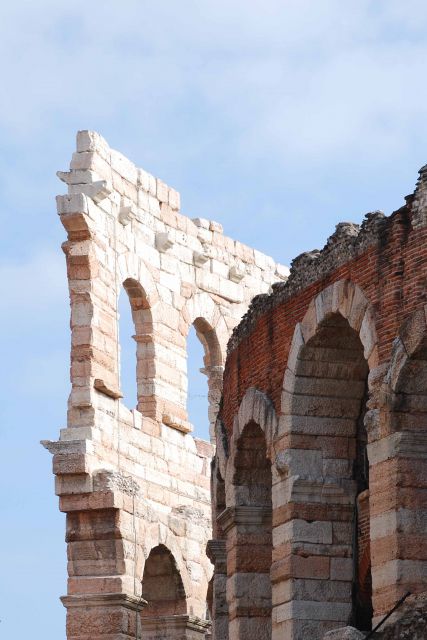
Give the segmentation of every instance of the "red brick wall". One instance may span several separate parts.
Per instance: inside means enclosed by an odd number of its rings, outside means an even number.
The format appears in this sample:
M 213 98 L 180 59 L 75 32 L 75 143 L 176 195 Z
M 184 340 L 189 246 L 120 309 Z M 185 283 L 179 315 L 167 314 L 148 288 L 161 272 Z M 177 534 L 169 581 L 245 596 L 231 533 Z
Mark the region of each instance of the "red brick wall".
M 323 278 L 294 294 L 258 318 L 250 334 L 242 338 L 239 344 L 227 357 L 224 376 L 224 388 L 228 391 L 224 395 L 221 416 L 228 432 L 232 430 L 233 420 L 245 391 L 252 385 L 266 393 L 274 402 L 276 411 L 280 414 L 280 398 L 289 349 L 296 324 L 302 320 L 313 297 L 335 281 L 348 279 L 361 288 L 374 310 L 379 352 L 379 363 L 387 361 L 390 355 L 392 344 L 400 326 L 408 315 L 425 303 L 427 295 L 425 266 L 427 257 L 427 228 L 412 229 L 410 207 L 404 206 L 389 217 L 381 231 L 377 244 L 369 246 L 364 253 L 344 264 Z

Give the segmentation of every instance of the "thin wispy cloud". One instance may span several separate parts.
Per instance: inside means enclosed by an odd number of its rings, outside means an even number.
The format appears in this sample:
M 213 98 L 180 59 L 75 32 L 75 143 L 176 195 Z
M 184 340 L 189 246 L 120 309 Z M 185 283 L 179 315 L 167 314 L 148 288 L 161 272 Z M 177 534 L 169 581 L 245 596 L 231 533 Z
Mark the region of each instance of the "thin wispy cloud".
M 263 158 L 269 155 L 285 166 L 295 162 L 295 155 L 308 162 L 319 156 L 324 160 L 345 154 L 366 155 L 365 144 L 370 142 L 370 158 L 378 156 L 380 147 L 393 155 L 406 150 L 408 134 L 426 130 L 423 113 L 427 90 L 421 79 L 427 56 L 427 43 L 420 37 L 427 22 L 427 11 L 424 2 L 402 2 L 334 1 L 315 3 L 309 0 L 282 2 L 149 2 L 92 2 L 89 7 L 80 0 L 70 5 L 45 1 L 38 3 L 19 3 L 13 8 L 6 5 L 2 10 L 3 31 L 0 52 L 8 62 L 3 83 L 8 87 L 0 111 L 2 126 L 15 136 L 39 135 L 55 126 L 55 119 L 97 120 L 100 127 L 117 117 L 126 117 L 140 135 L 146 134 L 149 145 L 157 136 L 158 154 L 165 152 L 166 143 L 158 133 L 169 116 L 177 126 L 192 104 L 214 112 L 222 129 L 232 132 L 229 148 L 235 160 L 243 161 L 248 152 Z M 182 155 L 202 153 L 211 141 L 209 121 L 204 133 L 181 149 Z
M 14 501 L 10 502 L 10 488 L 2 485 L 0 501 L 10 509 L 9 520 L 26 533 L 30 522 L 44 525 L 45 546 L 27 549 L 23 563 L 22 544 L 11 527 L 6 533 L 8 590 L 0 596 L 8 616 L 1 615 L 3 633 L 14 635 L 25 564 L 27 575 L 38 575 L 38 591 L 20 631 L 36 640 L 65 637 L 63 608 L 56 598 L 65 591 L 65 553 L 62 547 L 63 523 L 56 509 L 48 454 L 37 444 L 40 438 L 55 438 L 64 422 L 69 381 L 69 308 L 64 256 L 59 246 L 67 237 L 56 215 L 54 195 L 66 192 L 54 172 L 66 169 L 73 150 L 76 129 L 96 128 L 114 147 L 182 192 L 183 213 L 222 221 L 226 233 L 287 262 L 300 252 L 322 246 L 338 220 L 361 220 L 366 211 L 382 207 L 387 213 L 401 205 L 403 195 L 413 190 L 419 167 L 427 162 L 427 87 L 424 80 L 427 63 L 427 3 L 423 0 L 215 0 L 74 0 L 72 4 L 55 0 L 17 0 L 0 3 L 0 47 L 2 95 L 0 102 L 0 221 L 0 298 L 4 303 L 0 317 L 2 344 L 2 387 L 6 399 L 0 411 L 4 477 L 14 477 Z M 198 369 L 201 363 L 193 361 L 189 368 Z

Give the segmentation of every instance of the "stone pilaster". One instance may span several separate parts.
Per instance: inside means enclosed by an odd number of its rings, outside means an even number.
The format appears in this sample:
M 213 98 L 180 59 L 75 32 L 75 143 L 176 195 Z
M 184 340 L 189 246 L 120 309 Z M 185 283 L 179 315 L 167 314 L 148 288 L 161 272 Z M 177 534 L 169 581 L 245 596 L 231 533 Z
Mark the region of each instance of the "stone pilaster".
M 227 584 L 226 588 L 229 617 L 229 640 L 243 640 L 254 637 L 260 640 L 271 640 L 271 592 L 270 573 L 272 548 L 271 543 L 271 508 L 263 506 L 237 506 L 228 508 L 217 518 L 226 536 L 227 564 Z
M 226 544 L 225 540 L 209 540 L 207 547 L 207 554 L 214 566 L 213 585 L 212 620 L 212 636 L 213 640 L 228 640 L 228 609 L 226 596 L 227 576 L 227 561 Z

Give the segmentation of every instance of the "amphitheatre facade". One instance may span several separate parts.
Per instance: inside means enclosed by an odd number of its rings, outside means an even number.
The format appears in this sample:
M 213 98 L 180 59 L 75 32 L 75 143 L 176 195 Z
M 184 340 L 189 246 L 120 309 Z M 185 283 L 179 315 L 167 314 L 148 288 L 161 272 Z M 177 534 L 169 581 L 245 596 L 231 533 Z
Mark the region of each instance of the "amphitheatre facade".
M 426 289 L 427 169 L 422 170 L 414 194 L 388 219 L 380 212 L 369 213 L 361 226 L 341 222 L 322 250 L 303 254 L 293 261 L 291 271 L 261 253 L 225 236 L 219 223 L 181 215 L 179 193 L 132 164 L 94 132 L 81 131 L 69 171 L 59 173 L 69 192 L 58 198 L 58 213 L 68 235 L 63 247 L 66 256 L 71 308 L 71 386 L 67 425 L 57 442 L 43 442 L 52 454 L 61 511 L 65 512 L 69 586 L 62 600 L 67 610 L 67 640 L 199 640 L 210 635 L 217 640 L 322 639 L 325 633 L 349 625 L 366 631 L 382 618 L 406 592 L 418 595 L 427 590 L 427 376 Z M 186 336 L 192 324 L 204 348 L 212 444 L 193 437 L 187 414 Z M 138 406 L 130 411 L 121 400 L 118 298 L 122 288 L 128 295 L 135 327 Z M 413 604 L 400 609 L 389 619 L 387 640 L 407 621 L 415 639 L 423 610 L 422 595 Z M 408 620 L 411 608 L 421 611 L 415 622 Z

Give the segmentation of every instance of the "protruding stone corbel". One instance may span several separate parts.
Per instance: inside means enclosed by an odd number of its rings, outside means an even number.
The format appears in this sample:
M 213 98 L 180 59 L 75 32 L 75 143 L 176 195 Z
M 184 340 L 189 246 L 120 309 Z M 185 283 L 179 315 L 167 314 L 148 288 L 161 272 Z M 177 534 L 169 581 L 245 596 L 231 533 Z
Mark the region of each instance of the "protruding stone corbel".
M 124 226 L 127 226 L 135 216 L 135 207 L 131 201 L 123 197 L 120 204 L 120 208 L 118 218 L 119 222 Z
M 123 395 L 119 389 L 112 388 L 112 386 L 107 384 L 101 379 L 94 379 L 94 388 L 98 391 L 114 399 L 118 399 L 123 397 Z
M 209 259 L 209 255 L 205 252 L 200 252 L 194 251 L 193 254 L 193 261 L 194 265 L 198 267 L 202 267 Z
M 84 186 L 83 191 L 96 203 L 100 202 L 112 194 L 112 188 L 106 180 L 100 180 Z
M 170 427 L 182 432 L 183 433 L 188 433 L 192 431 L 192 425 L 188 422 L 170 414 L 163 414 L 162 419 L 163 424 Z
M 234 282 L 236 283 L 240 283 L 243 278 L 244 278 L 245 274 L 244 270 L 243 270 L 238 267 L 234 265 L 234 266 L 230 267 L 229 272 L 229 279 Z
M 172 247 L 174 243 L 169 232 L 157 232 L 155 239 L 155 243 L 157 250 L 163 253 L 167 251 Z

